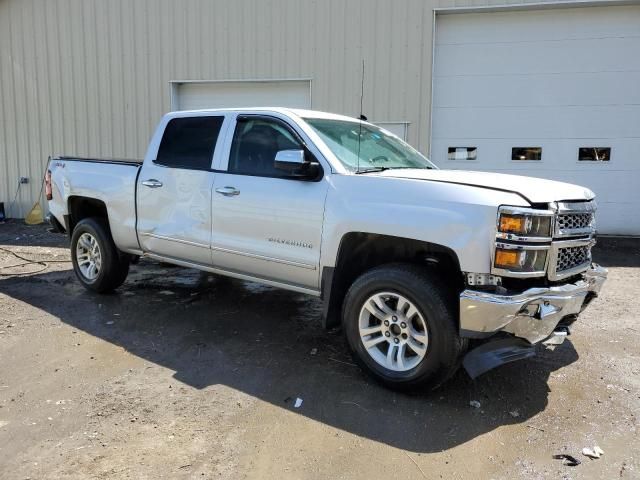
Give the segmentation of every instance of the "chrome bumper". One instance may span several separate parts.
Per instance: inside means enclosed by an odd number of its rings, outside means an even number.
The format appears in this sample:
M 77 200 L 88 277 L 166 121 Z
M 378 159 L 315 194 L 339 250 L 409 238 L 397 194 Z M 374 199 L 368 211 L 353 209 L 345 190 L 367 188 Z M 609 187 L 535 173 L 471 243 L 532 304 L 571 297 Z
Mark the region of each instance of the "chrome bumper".
M 473 338 L 484 338 L 498 332 L 510 333 L 533 344 L 541 342 L 551 336 L 559 322 L 566 316 L 575 315 L 581 312 L 587 300 L 597 296 L 607 276 L 607 270 L 593 263 L 589 270 L 584 273 L 582 279 L 574 283 L 546 288 L 532 288 L 515 295 L 505 295 L 473 290 L 464 290 L 460 295 L 460 330 L 461 336 Z

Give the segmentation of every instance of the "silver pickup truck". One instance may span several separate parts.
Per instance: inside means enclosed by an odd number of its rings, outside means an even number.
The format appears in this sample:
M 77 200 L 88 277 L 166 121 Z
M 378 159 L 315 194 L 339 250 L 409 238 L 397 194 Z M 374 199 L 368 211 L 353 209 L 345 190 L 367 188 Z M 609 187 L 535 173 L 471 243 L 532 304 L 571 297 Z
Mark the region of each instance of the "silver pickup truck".
M 415 149 L 385 130 L 354 118 L 318 112 L 275 108 L 187 111 L 165 114 L 151 140 L 143 163 L 62 157 L 50 160 L 46 183 L 52 225 L 70 235 L 73 266 L 79 281 L 90 290 L 109 293 L 125 281 L 132 258 L 140 256 L 322 297 L 324 323 L 328 328 L 341 325 L 355 359 L 369 374 L 389 387 L 402 389 L 439 386 L 462 363 L 472 377 L 499 365 L 535 354 L 536 346 L 561 344 L 579 313 L 598 295 L 607 271 L 591 262 L 591 249 L 595 241 L 595 195 L 584 187 L 534 178 L 489 173 L 439 170 Z

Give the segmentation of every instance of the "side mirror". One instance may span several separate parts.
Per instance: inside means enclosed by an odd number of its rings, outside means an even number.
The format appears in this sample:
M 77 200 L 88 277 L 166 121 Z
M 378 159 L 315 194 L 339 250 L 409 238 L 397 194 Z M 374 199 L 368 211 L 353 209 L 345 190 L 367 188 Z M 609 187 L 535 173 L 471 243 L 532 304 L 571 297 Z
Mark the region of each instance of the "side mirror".
M 320 171 L 319 163 L 314 158 L 311 162 L 307 157 L 308 155 L 313 157 L 310 153 L 308 154 L 305 150 L 301 149 L 299 150 L 281 150 L 276 153 L 274 164 L 275 168 L 286 171 L 293 177 L 298 177 L 302 179 L 316 179 Z
M 306 163 L 304 150 L 281 150 L 276 153 L 275 160 L 275 168 L 288 171 L 293 171 L 301 169 Z

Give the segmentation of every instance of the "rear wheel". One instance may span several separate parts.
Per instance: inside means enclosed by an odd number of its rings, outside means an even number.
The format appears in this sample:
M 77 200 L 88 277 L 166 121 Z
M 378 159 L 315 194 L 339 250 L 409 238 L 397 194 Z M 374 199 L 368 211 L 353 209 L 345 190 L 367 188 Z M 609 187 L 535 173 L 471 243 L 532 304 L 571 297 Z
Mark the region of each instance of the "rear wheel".
M 458 359 L 462 349 L 462 343 L 456 329 L 455 312 L 451 295 L 435 281 L 426 269 L 407 264 L 395 264 L 375 268 L 365 273 L 357 279 L 347 293 L 343 307 L 343 325 L 349 346 L 356 361 L 364 370 L 386 386 L 396 389 L 408 390 L 436 388 L 457 369 Z
M 71 240 L 71 254 L 73 266 L 77 277 L 85 288 L 95 292 L 104 293 L 112 291 L 121 285 L 126 279 L 129 268 L 129 256 L 118 251 L 113 241 L 107 223 L 101 219 L 93 218 L 87 218 L 80 221 L 74 228 Z

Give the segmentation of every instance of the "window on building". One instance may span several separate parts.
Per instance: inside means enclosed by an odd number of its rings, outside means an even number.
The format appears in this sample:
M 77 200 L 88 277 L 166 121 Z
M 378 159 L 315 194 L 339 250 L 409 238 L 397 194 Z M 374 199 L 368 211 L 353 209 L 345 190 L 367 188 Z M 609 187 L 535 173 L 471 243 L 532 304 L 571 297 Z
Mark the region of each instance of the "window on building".
M 541 160 L 542 152 L 542 147 L 512 147 L 512 160 L 519 161 L 525 161 L 530 160 L 537 161 Z
M 581 161 L 607 162 L 610 161 L 611 151 L 611 147 L 580 147 L 578 154 L 578 160 Z
M 477 160 L 477 147 L 448 147 L 448 160 Z
M 235 131 L 231 149 L 228 169 L 229 173 L 258 176 L 285 178 L 292 176 L 290 172 L 275 168 L 275 159 L 277 151 L 286 150 L 299 150 L 304 148 L 300 142 L 287 126 L 281 122 L 260 118 L 256 118 L 238 122 Z
M 376 122 L 371 122 L 388 131 L 392 133 L 401 139 L 405 141 L 407 140 L 407 131 L 409 122 L 380 122 L 374 121 Z
M 173 118 L 166 126 L 155 163 L 175 168 L 206 170 L 211 168 L 215 145 L 224 119 L 222 116 L 203 116 L 199 117 Z

